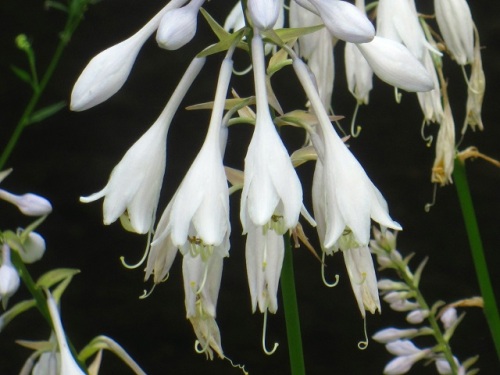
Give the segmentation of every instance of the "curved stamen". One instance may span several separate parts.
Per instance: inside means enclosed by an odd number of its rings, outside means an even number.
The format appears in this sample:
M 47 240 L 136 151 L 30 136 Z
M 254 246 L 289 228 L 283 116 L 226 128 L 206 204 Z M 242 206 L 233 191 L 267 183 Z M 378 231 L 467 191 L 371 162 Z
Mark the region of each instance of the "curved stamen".
M 355 126 L 355 123 L 360 105 L 358 101 L 357 103 L 353 114 L 353 117 L 351 121 L 350 133 L 353 138 L 357 138 L 359 135 L 362 129 L 362 128 L 359 124 L 356 128 L 356 130 L 354 130 Z
M 402 97 L 402 95 L 399 91 L 397 87 L 394 88 L 395 100 L 397 104 L 400 104 Z
M 263 350 L 266 355 L 270 355 L 274 354 L 277 349 L 277 347 L 280 345 L 276 342 L 275 342 L 272 350 L 270 351 L 267 349 L 266 344 L 266 340 L 267 320 L 267 307 L 264 313 L 263 327 L 262 336 L 262 346 Z
M 152 288 L 151 288 L 148 292 L 145 288 L 142 295 L 138 297 L 140 298 L 138 299 L 144 299 L 150 296 L 154 290 L 157 284 L 153 284 Z M 167 277 L 168 279 L 168 276 Z
M 330 284 L 327 280 L 326 282 L 325 274 L 324 269 L 325 271 L 325 253 L 323 250 L 322 254 L 321 267 L 321 275 L 324 285 L 330 288 L 337 286 L 340 278 L 338 274 L 335 275 L 335 282 L 331 283 Z
M 147 243 L 146 248 L 141 259 L 135 264 L 129 264 L 125 261 L 125 257 L 124 256 L 120 256 L 120 260 L 123 266 L 128 269 L 135 269 L 142 265 L 148 256 L 151 243 L 151 239 L 153 231 L 153 230 L 152 226 L 148 232 Z
M 424 130 L 427 124 L 425 118 L 422 123 L 421 130 L 421 135 L 422 139 L 426 142 L 426 146 L 429 147 L 430 147 L 433 141 L 433 136 L 431 135 L 427 136 L 424 134 Z
M 206 283 L 208 271 L 208 264 L 209 263 L 205 262 L 204 272 L 202 281 L 199 288 L 198 289 L 195 293 L 198 295 L 201 293 Z
M 432 201 L 430 203 L 426 203 L 424 207 L 425 212 L 430 212 L 430 209 L 435 205 L 436 201 L 437 188 L 437 184 L 434 184 L 433 193 Z
M 209 347 L 209 340 L 206 341 L 205 345 L 200 348 L 201 344 L 199 340 L 195 340 L 194 349 L 197 354 L 202 354 L 206 353 Z
M 360 350 L 364 350 L 368 347 L 369 341 L 367 334 L 366 321 L 366 315 L 363 319 L 364 325 L 364 331 L 365 339 L 361 341 L 358 342 L 358 347 Z
M 237 76 L 242 76 L 248 73 L 252 70 L 253 66 L 251 63 L 248 67 L 240 71 L 237 71 L 233 66 L 233 74 Z

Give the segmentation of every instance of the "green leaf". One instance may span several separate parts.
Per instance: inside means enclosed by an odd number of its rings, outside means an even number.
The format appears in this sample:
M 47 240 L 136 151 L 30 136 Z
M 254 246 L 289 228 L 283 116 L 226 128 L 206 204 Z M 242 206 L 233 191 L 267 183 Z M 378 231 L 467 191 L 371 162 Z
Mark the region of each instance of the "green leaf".
M 46 8 L 51 8 L 62 11 L 62 12 L 67 13 L 68 13 L 68 7 L 65 5 L 56 1 L 46 0 L 44 4 Z
M 219 24 L 218 24 L 204 8 L 200 8 L 200 11 L 204 17 L 214 33 L 218 38 L 220 40 L 226 39 L 230 34 Z
M 52 116 L 61 110 L 66 107 L 67 103 L 64 101 L 60 101 L 36 111 L 33 114 L 28 121 L 27 125 L 31 125 L 35 123 L 40 122 L 46 119 L 47 118 Z
M 228 50 L 231 46 L 235 44 L 237 40 L 241 39 L 246 31 L 244 28 L 232 34 L 226 33 L 227 35 L 217 43 L 206 48 L 197 55 L 197 58 L 204 57 L 224 51 Z M 246 50 L 248 49 L 248 45 L 239 42 L 238 47 Z
M 316 25 L 316 26 L 297 28 L 287 28 L 279 29 L 275 30 L 276 33 L 281 40 L 286 43 L 299 37 L 305 35 L 315 32 L 322 29 L 325 25 Z
M 255 104 L 255 97 L 254 96 L 247 98 L 234 98 L 226 99 L 224 107 L 225 110 L 229 110 L 235 107 L 239 107 L 241 108 L 247 105 Z M 185 108 L 188 110 L 192 110 L 213 109 L 213 101 L 210 102 L 208 102 L 192 105 Z
M 12 65 L 10 67 L 14 74 L 23 81 L 29 84 L 30 85 L 32 85 L 32 78 L 30 74 L 26 71 L 16 66 Z
M 67 268 L 60 268 L 49 271 L 41 276 L 36 283 L 37 286 L 43 288 L 49 288 L 58 283 L 68 278 L 72 277 L 81 271 L 77 269 Z

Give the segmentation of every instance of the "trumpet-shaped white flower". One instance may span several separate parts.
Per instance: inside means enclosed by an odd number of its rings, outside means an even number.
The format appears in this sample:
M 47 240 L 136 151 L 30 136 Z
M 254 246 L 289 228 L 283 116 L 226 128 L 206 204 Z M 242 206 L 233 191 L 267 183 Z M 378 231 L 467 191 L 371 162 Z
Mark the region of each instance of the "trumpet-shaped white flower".
M 386 227 L 401 230 L 401 226 L 389 217 L 387 204 L 381 194 L 368 177 L 362 167 L 336 133 L 333 128 L 308 74 L 304 63 L 299 58 L 294 58 L 293 67 L 310 101 L 319 122 L 315 132 L 311 135 L 311 139 L 317 151 L 321 164 L 317 164 L 321 169 L 315 171 L 315 177 L 313 183 L 313 202 L 320 240 L 325 251 L 331 251 L 346 228 L 352 231 L 355 240 L 360 247 L 368 245 L 370 234 L 370 218 Z M 324 237 L 321 233 L 320 227 L 324 228 Z M 316 209 L 321 205 L 325 205 L 321 210 Z
M 284 256 L 284 247 L 283 236 L 268 227 L 256 226 L 250 221 L 247 226 L 249 226 L 246 244 L 246 250 L 245 254 L 248 280 L 251 297 L 252 309 L 254 313 L 258 303 L 259 309 L 263 314 L 267 309 L 272 313 L 276 313 L 278 307 L 277 296 L 277 292 Z
M 197 28 L 197 15 L 200 7 L 201 7 L 205 0 L 192 0 L 190 3 L 183 7 L 170 10 L 163 15 L 159 24 L 156 36 L 156 41 L 160 47 L 169 50 L 177 50 L 189 42 L 195 36 Z
M 346 43 L 345 48 L 345 60 L 346 76 L 348 84 L 348 88 L 351 93 L 356 99 L 359 104 L 369 104 L 369 93 L 373 86 L 372 82 L 373 72 L 369 64 L 357 48 L 355 44 L 350 43 Z
M 248 0 L 247 5 L 250 17 L 254 26 L 261 30 L 272 29 L 278 19 L 280 12 L 280 8 L 281 4 L 280 0 Z
M 115 167 L 112 172 L 108 183 L 102 190 L 87 197 L 81 197 L 80 200 L 85 203 L 91 202 L 104 197 L 103 212 L 104 224 L 108 225 L 115 221 L 122 215 L 127 212 L 132 230 L 138 233 L 145 233 L 151 229 L 154 218 L 162 184 L 166 161 L 166 138 L 173 116 L 185 94 L 204 64 L 205 60 L 196 58 L 192 62 L 165 108 L 156 121 L 144 135 L 128 150 L 122 159 Z
M 360 51 L 368 62 L 373 71 L 380 79 L 389 84 L 407 91 L 412 92 L 430 91 L 435 87 L 431 77 L 425 68 L 412 54 L 408 49 L 401 44 L 392 40 L 377 36 L 369 43 L 356 44 Z
M 4 243 L 1 250 L 2 262 L 0 268 L 0 300 L 4 309 L 6 308 L 9 298 L 16 292 L 19 287 L 20 283 L 20 279 L 16 269 L 13 266 L 10 259 L 10 249 L 8 245 Z
M 60 354 L 59 369 L 58 373 L 66 375 L 83 375 L 85 374 L 80 368 L 76 362 L 69 348 L 61 321 L 58 309 L 55 301 L 51 294 L 48 292 L 47 304 L 55 333 Z
M 377 285 L 377 280 L 372 257 L 367 245 L 347 249 L 342 251 L 344 258 L 350 281 L 360 312 L 363 318 L 365 317 L 365 310 L 373 314 L 377 311 L 381 313 L 381 308 Z
M 48 200 L 38 195 L 30 193 L 25 194 L 21 195 L 16 195 L 6 191 L 0 188 L 0 199 L 8 202 L 14 205 L 18 208 L 20 212 L 27 216 L 42 216 L 50 214 L 52 211 L 52 206 Z
M 375 29 L 364 13 L 354 5 L 345 1 L 337 0 L 308 0 L 317 9 L 317 13 L 322 19 L 326 27 L 334 37 L 348 42 L 357 43 L 366 43 L 371 41 L 375 35 Z M 304 3 L 304 0 L 297 2 L 300 4 Z
M 427 122 L 436 122 L 441 123 L 444 113 L 442 102 L 440 85 L 434 65 L 433 59 L 430 51 L 425 51 L 423 59 L 423 63 L 431 77 L 435 87 L 431 90 L 426 92 L 417 92 L 417 97 L 424 116 L 424 120 Z
M 302 204 L 302 188 L 300 182 L 291 162 L 288 153 L 276 131 L 269 112 L 265 82 L 265 75 L 264 56 L 262 40 L 256 31 L 252 43 L 252 55 L 257 105 L 256 126 L 245 158 L 244 183 L 241 199 L 240 217 L 245 234 L 249 229 L 248 220 L 252 221 L 256 226 L 263 226 L 270 222 L 273 215 L 282 217 L 285 231 L 293 227 L 297 224 Z
M 127 39 L 103 51 L 94 57 L 87 65 L 79 77 L 72 90 L 70 108 L 74 111 L 82 111 L 95 106 L 105 101 L 115 94 L 123 85 L 127 79 L 137 56 L 143 45 L 146 41 L 158 27 L 163 15 L 170 10 L 177 8 L 183 5 L 188 0 L 172 0 L 142 28 L 135 34 Z
M 470 9 L 466 0 L 434 0 L 434 7 L 438 25 L 444 40 L 449 51 L 458 64 L 463 65 L 470 63 L 474 60 L 474 40 L 473 31 L 474 25 Z

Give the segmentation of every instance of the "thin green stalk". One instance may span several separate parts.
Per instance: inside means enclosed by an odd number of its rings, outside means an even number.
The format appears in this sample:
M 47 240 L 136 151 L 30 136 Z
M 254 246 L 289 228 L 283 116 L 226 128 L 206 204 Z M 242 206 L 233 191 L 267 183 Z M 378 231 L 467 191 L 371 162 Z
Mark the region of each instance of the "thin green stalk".
M 293 265 L 292 248 L 289 235 L 284 235 L 285 247 L 285 253 L 283 265 L 281 273 L 281 286 L 287 333 L 291 372 L 292 375 L 305 375 L 305 368 L 302 344 L 299 315 L 296 294 L 294 274 Z
M 463 162 L 457 158 L 455 161 L 453 176 L 459 199 L 471 249 L 473 260 L 480 289 L 484 303 L 484 312 L 489 326 L 499 359 L 500 359 L 500 317 L 495 298 L 494 292 L 489 275 L 481 238 L 473 204 L 466 176 L 465 166 Z
M 38 103 L 58 64 L 64 50 L 69 42 L 72 35 L 78 26 L 81 20 L 86 7 L 87 2 L 83 1 L 71 9 L 66 23 L 61 35 L 60 40 L 49 64 L 39 84 L 33 88 L 32 96 L 24 111 L 0 157 L 0 170 L 2 170 L 15 147 L 23 131 L 28 125 L 31 117 Z M 34 64 L 34 57 L 30 57 L 30 67 L 32 71 L 36 71 L 32 65 Z M 34 75 L 35 84 L 38 79 Z

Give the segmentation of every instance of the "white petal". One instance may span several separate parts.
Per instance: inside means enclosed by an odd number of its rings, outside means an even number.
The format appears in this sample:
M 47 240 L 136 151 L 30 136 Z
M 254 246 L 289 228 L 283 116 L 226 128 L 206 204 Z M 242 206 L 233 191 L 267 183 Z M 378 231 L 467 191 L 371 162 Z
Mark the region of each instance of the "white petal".
M 280 11 L 280 0 L 248 0 L 247 5 L 250 17 L 254 25 L 261 30 L 266 30 L 272 28 L 275 24 L 278 18 Z

